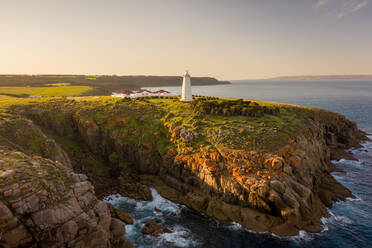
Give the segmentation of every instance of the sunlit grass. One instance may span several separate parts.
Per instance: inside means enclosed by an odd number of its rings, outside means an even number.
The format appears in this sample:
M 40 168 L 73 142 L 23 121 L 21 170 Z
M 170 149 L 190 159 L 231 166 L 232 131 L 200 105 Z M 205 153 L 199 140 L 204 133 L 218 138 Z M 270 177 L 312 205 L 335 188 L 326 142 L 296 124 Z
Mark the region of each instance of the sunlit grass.
M 53 83 L 51 84 L 46 84 L 44 85 L 51 86 L 68 86 L 72 84 L 68 83 Z
M 162 109 L 165 113 L 162 119 L 165 125 L 170 126 L 174 123 L 178 125 L 186 126 L 189 130 L 194 130 L 206 138 L 199 141 L 206 145 L 210 144 L 216 147 L 228 147 L 238 149 L 272 151 L 281 147 L 295 137 L 299 135 L 306 130 L 310 122 L 315 118 L 325 122 L 335 114 L 331 112 L 319 109 L 280 103 L 249 100 L 244 100 L 256 103 L 261 107 L 278 107 L 281 113 L 277 115 L 265 114 L 261 116 L 245 116 L 239 115 L 225 116 L 217 114 L 207 114 L 200 116 L 193 110 L 190 103 L 181 102 L 174 99 L 148 99 L 151 103 L 155 104 L 157 108 Z M 217 101 L 222 102 L 226 100 L 237 100 L 232 98 L 218 98 Z
M 95 96 L 63 97 L 72 94 L 71 91 L 65 92 L 58 97 L 49 97 L 55 89 L 66 89 L 72 86 L 63 86 L 59 87 L 41 87 L 36 89 L 29 87 L 17 87 L 24 90 L 18 93 L 30 93 L 31 89 L 40 94 L 41 90 L 46 90 L 43 98 L 15 97 L 0 95 L 0 108 L 15 105 L 35 104 L 46 110 L 48 109 L 56 121 L 64 117 L 64 112 L 79 112 L 80 122 L 93 122 L 103 130 L 114 131 L 116 136 L 121 137 L 127 142 L 146 144 L 155 143 L 166 150 L 169 145 L 169 141 L 165 134 L 169 127 L 180 126 L 196 133 L 198 137 L 188 149 L 198 149 L 203 146 L 212 149 L 226 147 L 245 150 L 275 151 L 294 138 L 304 133 L 315 120 L 324 123 L 332 122 L 336 114 L 329 111 L 293 105 L 258 101 L 249 101 L 256 103 L 257 108 L 276 107 L 281 110 L 275 114 L 265 114 L 249 116 L 238 114 L 232 114 L 226 115 L 222 114 L 200 113 L 193 107 L 192 103 L 182 102 L 177 99 L 146 98 L 142 99 L 123 99 L 106 96 L 99 97 Z M 177 146 L 183 148 L 187 145 L 181 138 L 171 141 Z M 6 93 L 11 94 L 17 93 L 15 86 Z M 214 101 L 222 102 L 230 99 L 218 98 Z M 2 88 L 11 88 L 9 87 L 0 87 L 0 93 Z M 126 123 L 123 127 L 122 123 Z
M 0 94 L 13 96 L 17 96 L 21 97 L 26 95 L 31 96 L 55 97 L 68 96 L 79 96 L 91 90 L 93 90 L 93 88 L 88 86 L 64 86 L 67 84 L 61 85 L 63 84 L 53 84 L 54 87 L 0 87 Z

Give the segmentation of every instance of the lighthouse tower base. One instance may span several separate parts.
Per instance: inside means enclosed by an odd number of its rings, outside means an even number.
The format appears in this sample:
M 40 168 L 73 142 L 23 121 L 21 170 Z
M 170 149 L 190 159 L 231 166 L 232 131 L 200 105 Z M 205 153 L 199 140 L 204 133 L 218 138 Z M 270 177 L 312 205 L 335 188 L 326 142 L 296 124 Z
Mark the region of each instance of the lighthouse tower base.
M 182 90 L 181 101 L 188 102 L 189 102 L 193 101 L 191 89 L 191 81 L 190 76 L 187 70 L 183 78 Z

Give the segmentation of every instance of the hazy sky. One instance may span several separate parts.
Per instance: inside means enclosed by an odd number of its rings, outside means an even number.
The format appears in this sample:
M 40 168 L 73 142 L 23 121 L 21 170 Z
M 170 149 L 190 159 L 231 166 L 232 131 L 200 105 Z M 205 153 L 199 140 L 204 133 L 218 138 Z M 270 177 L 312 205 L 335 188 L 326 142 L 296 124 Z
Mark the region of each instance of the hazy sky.
M 342 74 L 372 74 L 372 0 L 129 0 L 0 0 L 0 74 L 13 73 L 42 74 L 46 73 L 73 74 L 160 75 L 181 75 L 185 69 L 190 70 L 192 76 L 212 76 L 222 79 L 264 78 L 285 75 Z

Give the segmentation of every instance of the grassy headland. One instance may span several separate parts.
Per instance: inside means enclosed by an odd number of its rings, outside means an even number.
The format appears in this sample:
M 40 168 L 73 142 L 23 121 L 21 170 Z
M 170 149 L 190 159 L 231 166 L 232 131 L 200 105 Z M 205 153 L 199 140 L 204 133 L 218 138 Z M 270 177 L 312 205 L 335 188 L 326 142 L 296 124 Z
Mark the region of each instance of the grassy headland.
M 125 137 L 126 142 L 146 143 L 152 141 L 160 142 L 164 139 L 163 147 L 170 140 L 166 136 L 168 131 L 178 133 L 171 139 L 173 143 L 181 153 L 189 154 L 200 149 L 214 150 L 223 147 L 228 147 L 233 149 L 272 152 L 284 145 L 291 139 L 299 135 L 314 119 L 326 121 L 329 116 L 337 115 L 329 111 L 313 108 L 259 101 L 243 100 L 207 97 L 196 97 L 195 101 L 191 103 L 180 102 L 177 97 L 168 97 L 162 98 L 154 97 L 134 99 L 121 99 L 109 97 L 70 97 L 66 98 L 48 97 L 31 99 L 7 97 L 1 97 L 2 106 L 7 106 L 15 104 L 30 104 L 38 107 L 38 111 L 47 111 L 54 116 L 49 117 L 58 121 L 62 119 L 67 115 L 73 113 L 78 114 L 79 121 L 83 122 L 88 121 L 95 125 L 102 130 L 109 130 L 115 133 L 117 137 Z M 184 137 L 180 136 L 181 131 L 185 132 Z M 155 137 L 159 135 L 160 139 Z

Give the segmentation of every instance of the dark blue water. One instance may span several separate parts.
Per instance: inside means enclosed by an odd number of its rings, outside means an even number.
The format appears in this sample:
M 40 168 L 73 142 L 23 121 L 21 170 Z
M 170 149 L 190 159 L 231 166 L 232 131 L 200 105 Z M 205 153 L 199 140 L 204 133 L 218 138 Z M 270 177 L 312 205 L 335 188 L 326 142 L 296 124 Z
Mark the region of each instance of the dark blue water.
M 298 236 L 289 238 L 281 238 L 268 233 L 256 233 L 246 229 L 235 223 L 224 225 L 208 217 L 197 213 L 183 206 L 171 202 L 163 198 L 153 189 L 154 200 L 150 202 L 143 202 L 118 196 L 114 196 L 108 200 L 131 215 L 134 220 L 134 225 L 127 225 L 127 238 L 138 247 L 262 247 L 372 247 L 372 140 L 364 143 L 361 148 L 350 150 L 359 161 L 350 161 L 346 160 L 334 161 L 335 165 L 347 172 L 345 173 L 334 173 L 333 176 L 340 182 L 349 188 L 357 198 L 335 203 L 329 211 L 333 217 L 327 219 L 323 219 L 324 231 L 318 234 L 310 234 L 302 231 Z M 271 101 L 302 105 L 322 108 L 338 112 L 357 122 L 359 127 L 367 132 L 372 133 L 372 82 L 343 82 L 337 81 L 329 82 L 255 82 L 251 81 L 235 83 L 231 85 L 207 86 L 193 87 L 193 94 L 226 97 L 232 97 Z M 164 234 L 156 238 L 142 235 L 140 231 L 144 224 L 151 220 L 154 220 L 174 231 L 170 234 Z M 180 87 L 166 87 L 162 88 L 176 93 L 180 91 Z M 155 208 L 161 209 L 162 214 L 156 213 Z

